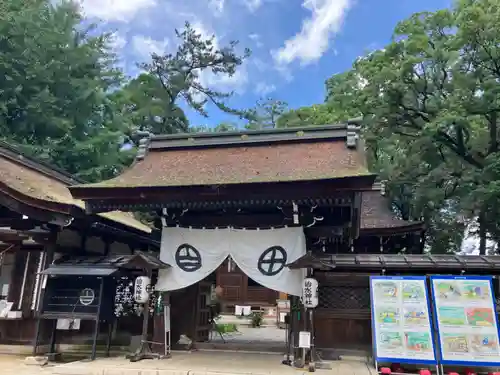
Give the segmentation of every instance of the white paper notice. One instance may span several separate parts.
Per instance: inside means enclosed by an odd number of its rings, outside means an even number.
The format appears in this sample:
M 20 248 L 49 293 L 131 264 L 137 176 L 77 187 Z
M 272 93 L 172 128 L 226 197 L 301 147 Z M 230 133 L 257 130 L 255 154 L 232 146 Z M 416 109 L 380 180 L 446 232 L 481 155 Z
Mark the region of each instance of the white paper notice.
M 497 323 L 491 289 L 491 277 L 446 277 L 433 276 L 431 280 L 435 302 L 435 309 L 437 317 L 442 363 L 469 363 L 478 365 L 485 364 L 495 364 L 500 363 L 500 350 Z
M 394 361 L 418 363 L 436 363 L 430 319 L 425 277 L 376 277 L 370 278 L 370 283 L 372 303 L 372 325 L 374 333 L 375 357 L 380 361 Z

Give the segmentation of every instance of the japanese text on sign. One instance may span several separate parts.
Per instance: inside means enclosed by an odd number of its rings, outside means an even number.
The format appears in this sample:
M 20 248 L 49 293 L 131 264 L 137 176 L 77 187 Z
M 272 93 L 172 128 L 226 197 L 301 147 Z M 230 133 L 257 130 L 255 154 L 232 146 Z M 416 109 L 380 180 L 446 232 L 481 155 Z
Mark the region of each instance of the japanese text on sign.
M 302 295 L 302 302 L 306 308 L 315 308 L 318 304 L 318 281 L 312 278 L 307 278 L 303 280 Z

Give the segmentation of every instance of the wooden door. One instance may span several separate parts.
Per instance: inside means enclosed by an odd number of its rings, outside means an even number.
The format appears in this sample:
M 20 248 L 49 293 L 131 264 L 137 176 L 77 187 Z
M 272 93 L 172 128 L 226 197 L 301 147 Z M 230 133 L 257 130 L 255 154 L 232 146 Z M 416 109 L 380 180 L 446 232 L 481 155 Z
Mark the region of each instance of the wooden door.
M 245 277 L 246 277 L 240 269 L 234 264 L 233 268 L 230 271 L 227 258 L 220 267 L 216 270 L 216 283 L 223 288 L 223 292 L 222 301 L 232 304 L 241 304 L 245 299 L 246 290 Z
M 369 278 L 364 275 L 355 275 L 335 276 L 327 273 L 322 276 L 318 274 L 319 288 L 319 303 L 314 315 L 316 347 L 321 348 L 328 348 L 370 351 L 372 338 L 371 333 L 371 324 Z

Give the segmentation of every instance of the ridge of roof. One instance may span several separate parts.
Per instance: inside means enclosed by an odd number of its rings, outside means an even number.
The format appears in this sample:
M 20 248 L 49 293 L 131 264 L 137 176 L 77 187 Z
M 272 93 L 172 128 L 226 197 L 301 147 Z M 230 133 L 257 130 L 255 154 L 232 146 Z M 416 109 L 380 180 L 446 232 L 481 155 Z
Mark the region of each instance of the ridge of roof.
M 279 143 L 287 143 L 313 141 L 320 141 L 330 139 L 338 139 L 345 140 L 347 148 L 356 149 L 358 145 L 360 125 L 361 119 L 347 120 L 345 123 L 317 126 L 253 130 L 237 131 L 213 133 L 209 132 L 199 133 L 183 133 L 164 135 L 154 135 L 148 132 L 136 132 L 135 135 L 139 140 L 139 145 L 136 160 L 143 160 L 148 151 L 153 151 L 181 149 L 226 147 L 237 146 L 248 146 Z

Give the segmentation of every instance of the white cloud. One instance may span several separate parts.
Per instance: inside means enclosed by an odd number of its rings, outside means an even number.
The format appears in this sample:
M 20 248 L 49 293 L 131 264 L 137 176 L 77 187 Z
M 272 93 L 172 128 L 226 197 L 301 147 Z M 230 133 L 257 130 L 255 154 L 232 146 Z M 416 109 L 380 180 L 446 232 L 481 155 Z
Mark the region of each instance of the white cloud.
M 224 11 L 225 0 L 209 0 L 209 7 L 213 10 L 215 15 L 221 15 Z
M 345 16 L 353 2 L 352 0 L 303 0 L 302 6 L 312 12 L 311 16 L 303 21 L 301 29 L 299 33 L 284 42 L 284 46 L 277 50 L 272 52 L 274 59 L 278 64 L 285 65 L 297 60 L 304 66 L 318 60 L 328 49 L 330 38 L 339 32 Z
M 253 41 L 258 48 L 262 47 L 263 45 L 260 35 L 256 33 L 252 33 L 247 37 Z
M 276 86 L 273 84 L 268 84 L 264 82 L 258 82 L 254 90 L 255 93 L 262 96 L 265 96 L 276 90 Z
M 263 0 L 243 0 L 244 4 L 250 12 L 254 12 L 259 9 L 263 2 Z
M 235 93 L 242 94 L 244 93 L 248 82 L 248 72 L 244 63 L 242 66 L 238 67 L 235 73 L 231 76 L 219 74 L 217 75 L 208 70 L 206 70 L 200 73 L 199 82 L 204 86 L 214 89 L 222 91 L 234 91 Z
M 131 41 L 132 47 L 136 55 L 144 59 L 149 59 L 152 53 L 160 55 L 164 54 L 169 43 L 167 38 L 161 41 L 155 40 L 150 37 L 141 35 L 134 35 Z
M 199 77 L 200 82 L 203 86 L 222 91 L 233 91 L 240 94 L 243 93 L 248 82 L 248 74 L 247 65 L 244 63 L 236 69 L 235 75 L 230 76 L 223 74 L 215 74 L 209 69 L 200 72 Z M 213 37 L 213 42 L 214 48 L 219 48 L 219 39 L 215 33 L 211 31 L 211 29 L 198 20 L 192 23 L 193 29 L 202 36 L 203 39 L 209 39 Z
M 110 37 L 110 45 L 114 52 L 119 52 L 124 48 L 127 43 L 126 38 L 121 35 L 117 32 L 113 32 Z
M 219 44 L 218 39 L 214 32 L 210 31 L 208 27 L 206 27 L 203 23 L 198 20 L 195 20 L 191 25 L 195 32 L 201 35 L 201 38 L 206 40 L 209 39 L 213 38 L 213 44 L 214 48 L 218 48 Z
M 89 17 L 95 17 L 107 21 L 120 21 L 124 22 L 129 21 L 141 10 L 155 6 L 157 4 L 156 0 L 79 0 L 79 2 L 85 15 Z

